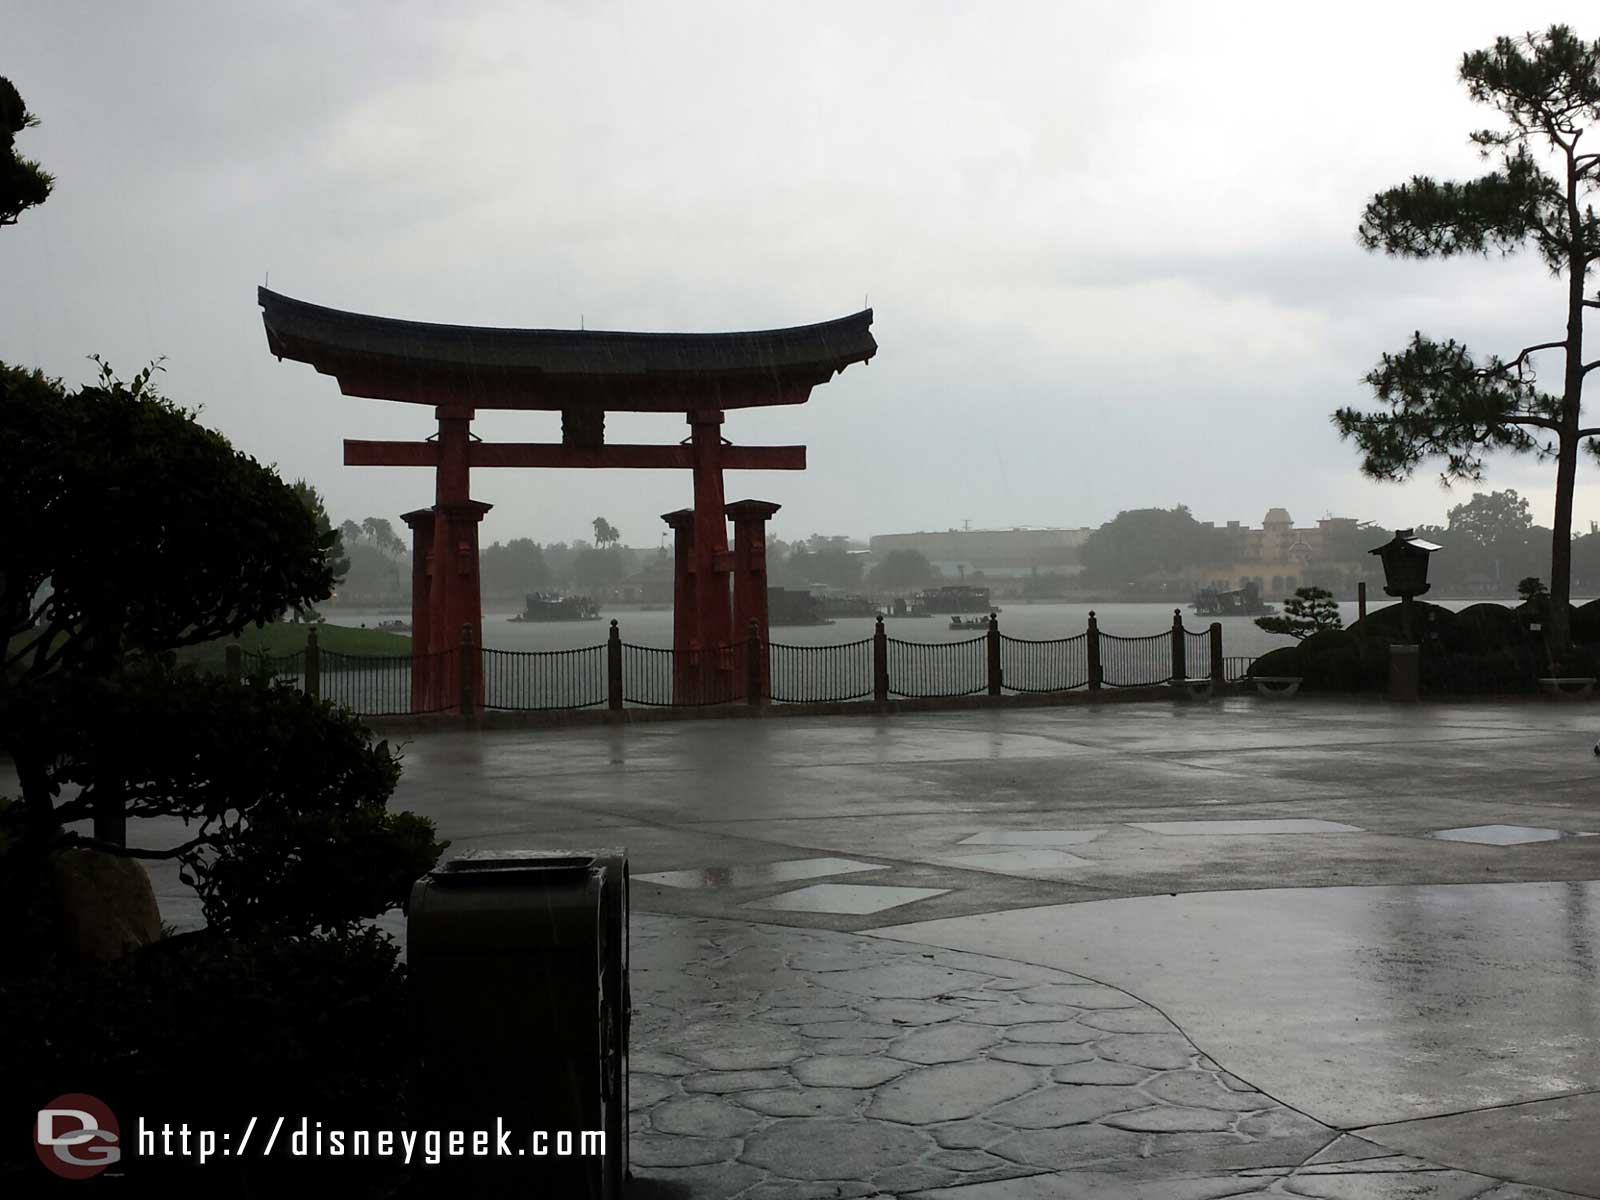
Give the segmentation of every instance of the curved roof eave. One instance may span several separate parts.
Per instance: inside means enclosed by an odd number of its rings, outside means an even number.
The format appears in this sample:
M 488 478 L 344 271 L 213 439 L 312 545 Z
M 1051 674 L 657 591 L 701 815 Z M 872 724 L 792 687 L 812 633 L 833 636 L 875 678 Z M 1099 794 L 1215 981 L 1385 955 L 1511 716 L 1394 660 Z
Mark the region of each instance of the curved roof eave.
M 417 371 L 449 373 L 484 371 L 596 377 L 679 377 L 798 373 L 826 378 L 855 362 L 870 361 L 878 347 L 870 332 L 872 309 L 817 324 L 778 329 L 722 333 L 665 333 L 475 327 L 400 320 L 332 309 L 287 297 L 262 287 L 257 290 L 270 350 L 277 356 L 307 363 L 326 373 L 337 374 L 341 367 L 381 363 Z

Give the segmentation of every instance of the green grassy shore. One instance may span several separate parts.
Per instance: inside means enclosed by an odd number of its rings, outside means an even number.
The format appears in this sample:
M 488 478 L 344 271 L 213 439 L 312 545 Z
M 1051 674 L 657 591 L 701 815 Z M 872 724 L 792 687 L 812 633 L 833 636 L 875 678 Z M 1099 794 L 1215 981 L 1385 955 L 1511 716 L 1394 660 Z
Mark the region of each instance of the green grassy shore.
M 315 625 L 321 650 L 349 655 L 388 656 L 408 655 L 411 651 L 411 637 L 374 629 L 344 626 L 323 622 Z M 309 627 L 306 623 L 274 622 L 259 628 L 249 627 L 240 635 L 239 643 L 244 653 L 282 656 L 305 650 Z M 185 648 L 178 652 L 179 661 L 209 671 L 224 670 L 226 647 L 232 639 L 220 640 Z

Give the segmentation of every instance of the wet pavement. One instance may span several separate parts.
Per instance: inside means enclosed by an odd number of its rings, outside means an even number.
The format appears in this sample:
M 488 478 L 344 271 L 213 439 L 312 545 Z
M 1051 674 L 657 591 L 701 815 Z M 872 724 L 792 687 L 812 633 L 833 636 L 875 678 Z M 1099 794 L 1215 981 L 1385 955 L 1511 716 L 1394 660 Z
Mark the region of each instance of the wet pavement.
M 397 803 L 432 816 L 457 850 L 625 844 L 635 873 L 634 1151 L 641 1197 L 937 1197 L 961 1200 L 1271 1196 L 1541 1200 L 1560 1194 L 1600 1197 L 1600 818 L 1600 760 L 1591 754 L 1600 708 L 1556 702 L 1397 706 L 1303 698 L 1061 708 L 432 734 L 409 740 Z M 168 921 L 194 920 L 189 893 L 164 871 L 155 876 Z
M 1443 1200 L 1553 1200 L 1573 1193 L 1506 1182 L 1550 1173 L 1551 1159 L 1574 1190 L 1595 1179 L 1593 1120 L 1600 1117 L 1600 1097 L 1575 1097 L 1566 1111 L 1541 1117 L 1544 1144 L 1532 1146 L 1480 1112 L 1469 1129 L 1446 1128 L 1447 1118 L 1349 1134 L 1312 1117 L 1222 1068 L 1161 1011 L 1130 993 L 1076 974 L 985 955 L 937 950 L 855 935 L 640 913 L 634 923 L 635 1050 L 630 1069 L 631 1150 L 639 1200 L 812 1200 L 823 1197 L 913 1196 L 926 1200 L 1027 1200 L 1064 1197 L 1143 1200 L 1252 1196 Z M 1465 1133 L 1495 1160 L 1486 1173 L 1453 1165 Z

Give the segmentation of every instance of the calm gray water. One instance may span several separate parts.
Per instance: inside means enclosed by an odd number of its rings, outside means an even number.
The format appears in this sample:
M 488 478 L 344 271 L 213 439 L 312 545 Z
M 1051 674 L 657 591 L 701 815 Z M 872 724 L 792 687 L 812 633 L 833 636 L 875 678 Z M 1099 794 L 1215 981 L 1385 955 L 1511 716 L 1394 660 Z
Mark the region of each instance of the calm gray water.
M 611 618 L 617 618 L 623 641 L 643 646 L 670 648 L 672 641 L 672 611 L 641 612 L 630 608 L 604 609 L 599 621 L 531 623 L 511 622 L 509 609 L 484 613 L 484 645 L 491 649 L 526 651 L 575 649 L 605 642 Z M 1013 637 L 1039 640 L 1074 636 L 1085 631 L 1088 611 L 1095 609 L 1102 632 L 1131 638 L 1163 632 L 1171 628 L 1172 606 L 1152 603 L 1113 603 L 1109 604 L 1045 603 L 1028 605 L 1013 603 L 1000 606 L 1000 632 Z M 1203 632 L 1215 618 L 1222 624 L 1224 655 L 1256 657 L 1278 647 L 1295 644 L 1292 638 L 1262 632 L 1250 617 L 1210 618 L 1198 616 L 1184 606 L 1185 627 L 1192 632 Z M 834 625 L 773 628 L 774 643 L 808 646 L 835 644 L 870 638 L 875 624 L 871 618 L 840 619 Z M 947 617 L 921 619 L 890 619 L 885 622 L 889 637 L 918 642 L 951 642 L 975 637 L 974 632 L 949 630 Z M 395 619 L 395 615 L 328 610 L 330 623 L 353 626 Z M 1357 606 L 1353 601 L 1339 605 L 1346 626 L 1356 620 Z M 1460 609 L 1476 601 L 1441 601 L 1445 608 Z

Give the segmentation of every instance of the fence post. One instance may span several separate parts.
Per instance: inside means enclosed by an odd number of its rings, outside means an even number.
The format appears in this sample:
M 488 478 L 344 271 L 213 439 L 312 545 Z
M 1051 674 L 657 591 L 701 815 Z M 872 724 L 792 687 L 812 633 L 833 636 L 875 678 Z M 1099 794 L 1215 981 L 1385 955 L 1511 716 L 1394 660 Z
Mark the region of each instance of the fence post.
M 318 642 L 316 625 L 312 624 L 309 628 L 304 658 L 304 693 L 314 700 L 320 700 L 320 647 Z
M 225 675 L 232 680 L 239 680 L 242 676 L 242 649 L 238 641 L 234 640 L 225 646 Z
M 888 700 L 889 686 L 887 640 L 882 614 L 877 616 L 873 640 L 873 678 L 874 700 L 881 703 Z
M 1209 639 L 1211 668 L 1210 675 L 1214 690 L 1219 690 L 1226 681 L 1226 671 L 1223 653 L 1222 626 L 1220 622 L 1212 622 L 1209 627 Z
M 463 623 L 460 646 L 459 679 L 460 684 L 459 701 L 459 713 L 465 717 L 474 716 L 476 707 L 476 692 L 477 658 L 471 623 Z
M 748 636 L 746 644 L 746 662 L 745 679 L 746 701 L 749 706 L 758 708 L 763 702 L 763 679 L 764 673 L 761 668 L 761 656 L 762 652 L 759 622 L 753 618 L 748 623 Z
M 988 694 L 992 696 L 1001 696 L 1003 684 L 1000 651 L 1001 645 L 996 612 L 990 612 L 986 637 Z
M 620 712 L 624 705 L 623 666 L 622 646 L 618 621 L 614 617 L 611 621 L 607 645 L 607 684 L 608 704 L 610 711 Z
M 1086 645 L 1088 676 L 1088 688 L 1092 691 L 1100 690 L 1103 683 L 1103 676 L 1100 651 L 1100 638 L 1096 613 L 1092 610 L 1088 613 L 1086 640 Z
M 1172 656 L 1172 674 L 1169 682 L 1180 685 L 1187 677 L 1185 646 L 1185 634 L 1181 609 L 1174 608 L 1171 639 Z

